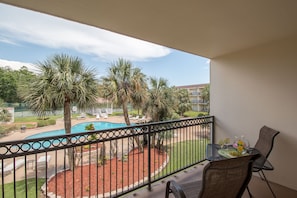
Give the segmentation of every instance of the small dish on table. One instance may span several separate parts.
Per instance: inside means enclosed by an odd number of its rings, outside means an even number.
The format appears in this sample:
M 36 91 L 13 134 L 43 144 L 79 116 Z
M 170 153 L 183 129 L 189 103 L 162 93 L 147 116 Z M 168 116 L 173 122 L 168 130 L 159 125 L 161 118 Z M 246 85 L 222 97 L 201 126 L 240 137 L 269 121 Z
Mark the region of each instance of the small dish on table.
M 226 158 L 234 158 L 247 155 L 249 154 L 247 152 L 243 153 L 239 153 L 235 148 L 227 148 L 225 149 L 220 149 L 218 150 L 218 154 Z

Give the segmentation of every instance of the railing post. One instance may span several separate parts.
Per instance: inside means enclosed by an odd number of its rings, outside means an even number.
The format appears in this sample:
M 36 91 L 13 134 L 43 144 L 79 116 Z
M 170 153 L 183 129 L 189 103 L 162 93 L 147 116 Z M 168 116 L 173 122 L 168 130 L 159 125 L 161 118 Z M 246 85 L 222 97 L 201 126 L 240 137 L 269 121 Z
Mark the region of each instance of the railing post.
M 149 125 L 148 128 L 148 145 L 147 143 L 148 149 L 148 190 L 151 191 L 151 125 Z
M 211 121 L 212 119 L 211 126 L 211 131 L 210 129 L 211 135 L 211 144 L 214 144 L 215 138 L 215 127 L 214 129 L 215 122 L 214 124 L 215 120 L 214 122 L 214 116 L 211 116 Z

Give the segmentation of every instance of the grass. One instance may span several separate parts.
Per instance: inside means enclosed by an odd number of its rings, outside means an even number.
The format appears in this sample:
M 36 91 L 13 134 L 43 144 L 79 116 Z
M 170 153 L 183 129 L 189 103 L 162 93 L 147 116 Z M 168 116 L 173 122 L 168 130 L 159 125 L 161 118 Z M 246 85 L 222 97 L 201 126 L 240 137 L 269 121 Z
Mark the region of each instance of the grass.
M 205 140 L 190 140 L 173 144 L 172 145 L 168 145 L 167 150 L 170 156 L 168 164 L 156 178 L 160 177 L 178 170 L 184 167 L 204 159 L 205 157 L 205 151 L 208 140 L 204 139 Z M 20 181 L 16 182 L 16 197 L 14 194 L 14 183 L 9 183 L 4 185 L 5 197 L 15 197 L 19 198 L 26 197 L 25 192 L 25 180 Z M 40 189 L 46 179 L 37 179 L 37 191 L 36 190 L 36 182 L 34 178 L 27 180 L 27 184 L 28 192 L 27 197 L 33 198 L 42 197 Z M 2 187 L 0 184 L 0 196 L 2 196 Z M 36 192 L 38 193 L 36 197 Z
M 23 181 L 18 181 L 15 183 L 16 187 L 14 192 L 14 183 L 12 183 L 4 184 L 4 188 L 5 196 L 3 197 L 12 197 L 21 198 L 26 197 L 25 190 L 25 180 L 21 180 Z M 43 184 L 44 184 L 45 180 L 46 179 L 37 179 L 37 192 L 36 189 L 36 180 L 33 178 L 27 180 L 27 193 L 28 191 L 27 197 L 33 198 L 42 197 L 40 189 Z M 2 185 L 0 185 L 0 196 L 2 196 Z M 15 195 L 14 193 L 16 193 L 16 197 Z M 37 197 L 36 195 L 37 193 Z
M 29 116 L 27 117 L 16 117 L 14 121 L 16 123 L 31 122 L 36 122 L 40 121 L 39 117 L 35 116 Z M 64 116 L 62 115 L 58 115 L 54 116 L 48 116 L 49 119 L 55 120 L 59 118 L 61 118 Z
M 202 112 L 192 111 L 188 111 L 183 114 L 185 117 L 194 117 L 205 116 L 209 114 L 206 112 Z
M 160 174 L 162 176 L 178 170 L 184 167 L 204 159 L 206 151 L 205 151 L 208 140 L 190 140 L 182 142 L 181 142 L 171 145 L 167 148 L 167 152 L 168 152 L 170 156 L 169 161 L 167 165 L 162 171 Z

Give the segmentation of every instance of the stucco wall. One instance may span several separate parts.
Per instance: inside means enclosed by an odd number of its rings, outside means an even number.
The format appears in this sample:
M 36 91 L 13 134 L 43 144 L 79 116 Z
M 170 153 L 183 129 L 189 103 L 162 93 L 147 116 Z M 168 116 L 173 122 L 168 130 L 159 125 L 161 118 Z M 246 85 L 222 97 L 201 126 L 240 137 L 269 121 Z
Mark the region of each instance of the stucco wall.
M 274 147 L 269 159 L 275 167 L 275 171 L 266 171 L 269 180 L 288 187 L 297 190 L 297 104 L 297 37 L 292 37 L 246 50 L 220 57 L 211 60 L 211 70 L 210 75 L 211 79 L 210 94 L 211 115 L 215 115 L 216 121 L 215 129 L 216 134 L 215 138 L 217 142 L 223 138 L 243 134 L 247 137 L 253 146 L 258 138 L 259 130 L 263 124 L 280 131 L 280 135 L 276 138 Z

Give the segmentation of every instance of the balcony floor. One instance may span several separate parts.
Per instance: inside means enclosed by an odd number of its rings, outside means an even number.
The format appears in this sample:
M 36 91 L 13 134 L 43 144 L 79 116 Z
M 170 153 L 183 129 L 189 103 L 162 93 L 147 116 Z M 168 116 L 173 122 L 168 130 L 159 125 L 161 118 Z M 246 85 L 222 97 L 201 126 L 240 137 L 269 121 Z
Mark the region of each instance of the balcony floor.
M 165 194 L 166 182 L 169 180 L 174 180 L 178 182 L 186 181 L 194 179 L 197 179 L 197 177 L 201 177 L 203 168 L 203 163 L 190 168 L 186 170 L 171 176 L 153 184 L 150 192 L 147 188 L 140 189 L 133 192 L 122 197 L 125 198 L 151 198 L 149 197 L 158 198 L 164 198 Z M 256 173 L 252 178 L 249 187 L 252 193 L 254 198 L 268 198 L 273 197 L 268 187 L 265 182 L 260 179 Z M 271 183 L 271 185 L 277 197 L 296 198 L 297 196 L 297 191 L 281 186 L 277 184 Z M 242 198 L 250 198 L 246 190 Z

